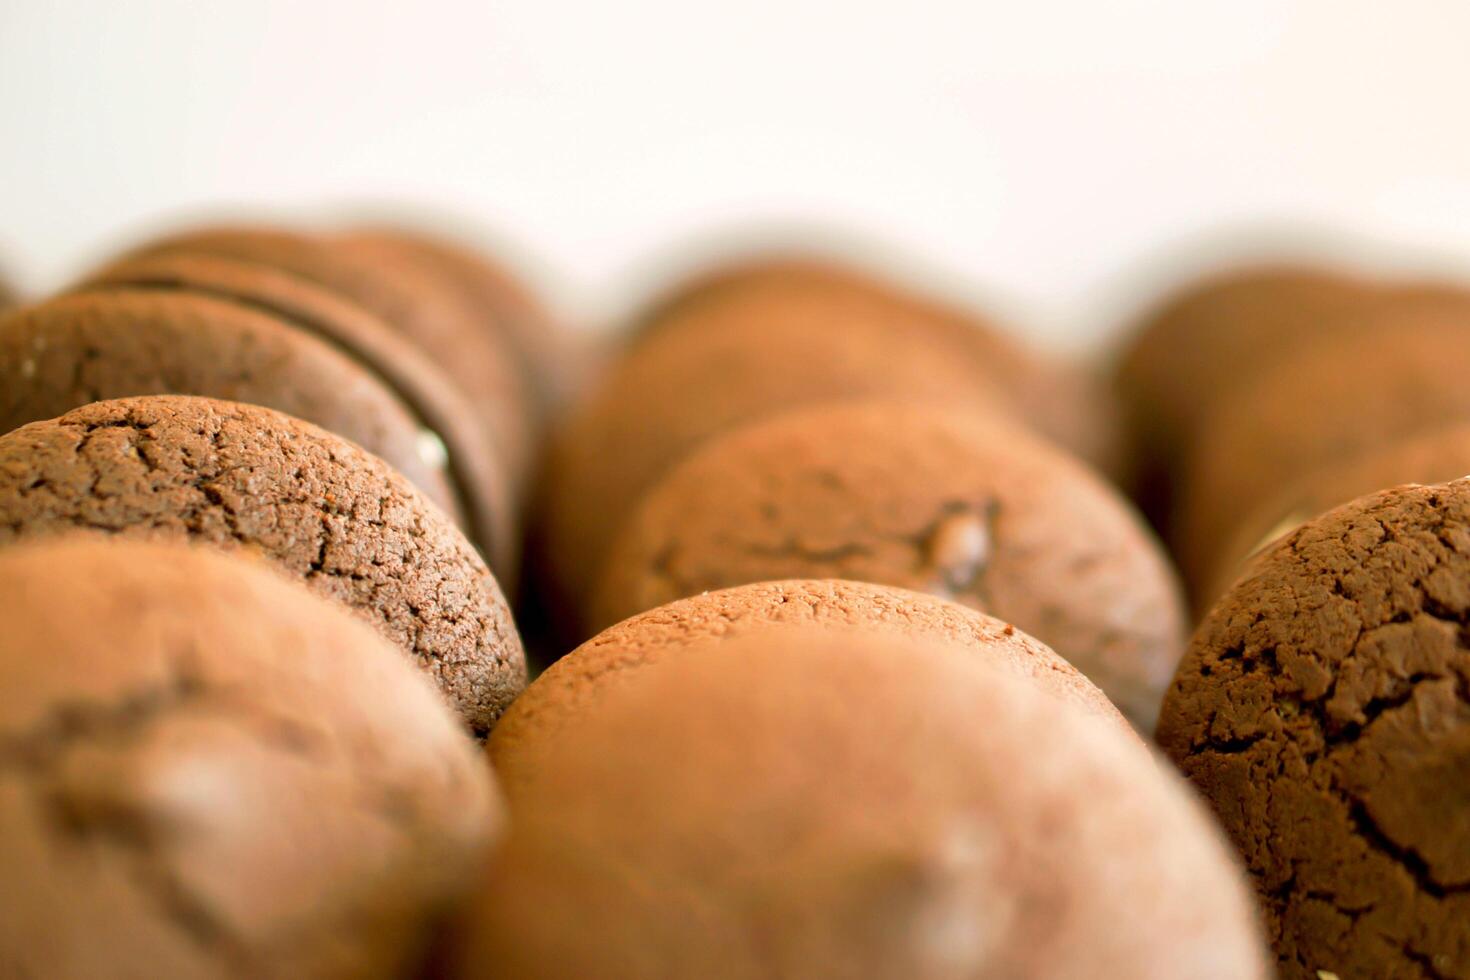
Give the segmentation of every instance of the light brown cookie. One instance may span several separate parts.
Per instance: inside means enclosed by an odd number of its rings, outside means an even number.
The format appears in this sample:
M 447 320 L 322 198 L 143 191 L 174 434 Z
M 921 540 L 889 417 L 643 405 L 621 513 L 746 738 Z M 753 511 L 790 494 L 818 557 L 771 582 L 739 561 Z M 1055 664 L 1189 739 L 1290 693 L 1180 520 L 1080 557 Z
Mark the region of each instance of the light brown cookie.
M 572 408 L 551 448 L 539 534 L 540 560 L 550 579 L 544 587 L 570 609 L 585 605 L 614 534 L 642 495 L 668 468 L 710 436 L 752 420 L 801 405 L 877 396 L 924 401 L 976 410 L 1013 411 L 1001 386 L 979 374 L 954 345 L 907 329 L 889 305 L 850 297 L 837 304 L 830 296 L 798 294 L 764 306 L 760 297 L 692 309 L 676 323 L 665 323 L 615 360 L 587 398 Z
M 1123 728 L 1064 706 L 1029 682 L 976 658 L 913 638 L 797 630 L 711 640 L 631 676 L 561 734 L 540 781 L 511 798 L 512 831 L 465 921 L 454 976 L 503 978 L 1012 977 L 1258 978 L 1266 973 L 1246 888 L 1216 832 L 1184 786 Z
M 708 441 L 648 490 L 609 553 L 588 617 L 596 627 L 690 594 L 766 579 L 831 577 L 869 581 L 939 594 L 995 615 L 1047 643 L 1103 689 L 1146 732 L 1184 645 L 1186 622 L 1179 586 L 1161 548 L 1124 499 L 1084 466 L 1013 425 L 942 408 L 875 401 L 811 408 L 769 418 Z
M 433 920 L 462 893 L 501 822 L 500 803 L 477 753 L 433 688 L 387 643 L 339 608 L 241 559 L 187 547 L 80 537 L 0 553 L 0 896 L 0 973 L 63 980 L 102 977 L 398 977 L 420 964 Z
M 81 529 L 125 536 L 191 540 L 254 555 L 323 596 L 346 604 L 430 673 L 473 730 L 484 733 L 526 683 L 521 644 L 498 584 L 478 553 L 445 516 L 388 465 L 341 438 L 287 416 L 255 406 L 182 396 L 161 396 L 95 403 L 52 420 L 27 425 L 0 438 L 0 545 Z
M 1040 689 L 1086 713 L 1099 715 L 1120 729 L 1128 727 L 1110 701 L 1074 667 L 1042 643 L 1007 624 L 962 605 L 932 596 L 869 583 L 830 579 L 764 582 L 699 594 L 632 617 L 605 630 L 547 668 L 514 703 L 499 722 L 488 744 L 497 769 L 511 787 L 535 776 L 539 755 L 558 740 L 560 731 L 604 697 L 606 691 L 645 669 L 707 642 L 756 632 L 819 628 L 833 632 L 904 638 L 947 646 L 1030 680 Z
M 1470 972 L 1470 823 L 1470 664 L 1465 625 L 1470 619 L 1470 480 L 1436 486 L 1399 488 L 1363 497 L 1309 522 L 1258 556 L 1200 626 L 1162 708 L 1158 743 L 1205 795 L 1252 870 L 1283 978 L 1354 977 L 1458 977 Z

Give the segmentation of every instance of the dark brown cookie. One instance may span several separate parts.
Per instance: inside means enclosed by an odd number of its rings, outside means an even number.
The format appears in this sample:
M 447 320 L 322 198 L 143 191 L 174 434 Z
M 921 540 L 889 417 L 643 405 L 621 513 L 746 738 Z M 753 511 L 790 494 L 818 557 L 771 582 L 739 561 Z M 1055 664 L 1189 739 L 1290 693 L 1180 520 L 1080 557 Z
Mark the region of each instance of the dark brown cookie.
M 419 264 L 447 280 L 450 287 L 457 290 L 481 313 L 483 325 L 503 338 L 508 345 L 518 353 L 524 374 L 531 379 L 543 407 L 559 402 L 583 372 L 585 357 L 572 335 L 562 327 L 522 281 L 480 251 L 458 241 L 402 227 L 366 227 L 340 237 L 349 246 L 381 250 L 384 255 Z
M 1163 551 L 1125 500 L 1086 467 L 1015 426 L 946 409 L 878 401 L 811 408 L 772 417 L 709 440 L 650 489 L 610 550 L 588 618 L 598 626 L 700 591 L 778 578 L 842 578 L 882 583 L 949 597 L 1011 622 L 1056 650 L 1106 692 L 1129 718 L 1148 732 L 1185 641 L 1186 622 L 1180 590 Z
M 1158 742 L 1210 801 L 1253 872 L 1284 977 L 1316 979 L 1324 971 L 1343 977 L 1458 977 L 1470 975 L 1470 656 L 1465 629 L 1470 619 L 1470 480 L 1441 485 L 1398 488 L 1361 498 L 1313 520 L 1258 556 L 1200 626 L 1163 705 Z
M 0 317 L 0 433 L 97 401 L 138 395 L 190 394 L 263 405 L 301 418 L 350 439 L 393 465 L 438 504 L 458 516 L 457 503 L 440 458 L 424 451 L 420 428 L 408 407 L 353 359 L 324 342 L 258 310 L 215 297 L 121 289 L 62 296 Z
M 532 452 L 532 399 L 513 352 L 496 335 L 484 329 L 477 313 L 456 290 L 443 289 L 443 280 L 411 262 L 397 261 L 382 252 L 365 248 L 350 248 L 329 238 L 270 228 L 221 226 L 181 233 L 146 244 L 137 254 L 205 253 L 268 265 L 324 286 L 355 302 L 402 332 L 440 366 L 478 410 L 483 424 L 493 433 L 505 466 L 518 482 L 524 477 Z
M 716 433 L 784 409 L 829 401 L 877 396 L 927 401 L 975 410 L 1013 411 L 1003 390 L 980 375 L 950 343 L 926 340 L 895 323 L 890 307 L 849 297 L 839 305 L 828 296 L 788 295 L 755 318 L 746 302 L 695 308 L 678 323 L 668 323 L 639 341 L 610 367 L 592 393 L 570 412 L 551 448 L 540 532 L 543 564 L 553 576 L 547 591 L 562 597 L 567 608 L 584 607 L 614 534 L 646 489 L 685 454 Z
M 1174 542 L 1186 577 L 1195 588 L 1203 587 L 1235 527 L 1283 484 L 1321 467 L 1423 431 L 1470 418 L 1470 303 L 1459 307 L 1384 308 L 1376 318 L 1362 317 L 1363 326 L 1327 343 L 1304 346 L 1282 356 L 1217 404 L 1202 426 L 1186 467 Z
M 1221 550 L 1215 574 L 1210 578 L 1215 584 L 1202 594 L 1203 602 L 1211 605 L 1240 573 L 1247 558 L 1314 517 L 1338 505 L 1373 492 L 1412 483 L 1423 484 L 1441 483 L 1470 475 L 1470 422 L 1431 431 L 1357 455 L 1311 472 L 1279 489 L 1242 521 Z
M 0 437 L 0 545 L 76 529 L 143 537 L 186 538 L 255 555 L 326 596 L 350 606 L 430 673 L 476 732 L 485 732 L 526 683 L 521 643 L 497 583 L 473 547 L 443 514 L 386 464 L 345 440 L 287 416 L 255 406 L 190 397 L 163 396 L 95 403 L 50 421 L 33 423 Z
M 243 560 L 199 549 L 80 536 L 6 551 L 0 560 L 0 884 L 0 972 L 12 977 L 398 977 L 419 963 L 434 917 L 461 894 L 502 819 L 499 802 L 478 754 L 434 690 L 386 642 L 338 608 Z
M 509 978 L 1004 977 L 1261 978 L 1265 965 L 1247 889 L 1219 835 L 1183 784 L 1122 727 L 1063 705 L 1034 685 L 976 657 L 915 637 L 791 630 L 707 641 L 628 678 L 562 732 L 538 781 L 510 794 L 511 832 L 464 924 L 456 976 Z
M 1120 729 L 1127 727 L 1110 701 L 1070 664 L 1040 642 L 1009 625 L 964 606 L 929 595 L 868 583 L 828 579 L 820 581 L 771 581 L 701 594 L 637 615 L 607 629 L 549 667 L 519 697 L 498 724 L 488 744 L 498 772 L 511 784 L 533 776 L 539 754 L 556 742 L 562 729 L 604 696 L 604 692 L 643 669 L 709 641 L 774 630 L 807 629 L 904 638 L 944 645 L 997 665 L 1085 712 L 1109 719 Z
M 81 287 L 84 292 L 110 295 L 117 291 L 208 296 L 271 316 L 349 353 L 388 387 L 416 416 L 416 455 L 445 472 L 453 486 L 454 510 L 462 513 L 467 530 L 503 578 L 514 578 L 517 544 L 509 477 L 477 412 L 459 390 L 415 344 L 362 307 L 304 279 L 261 264 L 204 254 L 161 254 L 130 258 L 102 270 Z M 353 434 L 289 406 L 251 397 L 199 389 L 181 392 L 265 404 L 349 436 Z M 411 475 L 402 462 L 360 439 L 356 440 Z M 307 391 L 319 387 L 303 377 L 293 385 Z M 152 391 L 118 392 L 103 397 L 156 393 Z

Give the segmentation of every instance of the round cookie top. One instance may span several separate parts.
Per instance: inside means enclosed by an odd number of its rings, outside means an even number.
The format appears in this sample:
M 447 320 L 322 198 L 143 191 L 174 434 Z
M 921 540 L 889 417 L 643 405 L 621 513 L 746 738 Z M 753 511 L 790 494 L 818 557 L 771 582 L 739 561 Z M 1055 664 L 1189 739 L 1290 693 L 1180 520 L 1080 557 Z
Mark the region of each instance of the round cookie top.
M 461 932 L 460 975 L 476 977 L 815 976 L 866 977 L 1263 977 L 1264 965 L 1246 889 L 1220 838 L 1184 786 L 1124 728 L 1059 704 L 1031 682 L 920 637 L 808 630 L 750 634 L 695 647 L 611 689 L 553 745 L 542 780 L 511 800 L 512 832 Z
M 439 510 L 385 463 L 345 440 L 283 414 L 255 406 L 182 396 L 161 396 L 98 402 L 48 421 L 29 424 L 0 438 L 0 545 L 76 529 L 134 536 L 185 538 L 258 556 L 321 594 L 350 606 L 427 670 L 475 731 L 486 731 L 526 682 L 523 651 L 500 588 L 474 548 Z
M 727 321 L 757 320 L 788 304 L 831 308 L 836 314 L 853 304 L 885 311 L 898 329 L 953 346 L 954 352 L 1001 392 L 1022 419 L 1052 439 L 1105 470 L 1114 471 L 1120 463 L 1118 421 L 1111 395 L 1092 372 L 1032 349 L 985 316 L 932 298 L 859 268 L 808 253 L 754 255 L 709 268 L 656 301 L 635 326 L 634 341 L 685 321 L 710 315 L 727 303 L 739 313 Z
M 942 645 L 995 664 L 1085 713 L 1097 714 L 1125 731 L 1127 727 L 1110 701 L 1074 667 L 1042 643 L 1007 624 L 969 608 L 933 596 L 875 584 L 831 579 L 763 582 L 700 594 L 636 615 L 605 630 L 547 668 L 512 705 L 497 726 L 488 743 L 492 759 L 512 792 L 521 781 L 535 777 L 538 756 L 557 740 L 561 731 L 605 695 L 605 691 L 650 667 L 705 644 L 773 630 L 808 629 L 898 637 Z
M 344 611 L 247 562 L 188 547 L 79 536 L 0 553 L 0 827 L 0 942 L 7 973 L 60 979 L 105 976 L 397 976 L 416 964 L 435 914 L 465 889 L 467 872 L 501 824 L 500 806 L 477 752 L 431 686 L 387 643 Z
M 530 396 L 513 352 L 494 334 L 483 329 L 478 313 L 454 290 L 444 288 L 444 280 L 413 262 L 401 261 L 374 249 L 347 247 L 332 239 L 269 227 L 221 226 L 187 231 L 145 244 L 135 255 L 207 253 L 270 266 L 324 286 L 357 303 L 403 333 L 439 365 L 477 409 L 485 425 L 493 433 L 508 470 L 520 480 L 531 458 Z
M 348 353 L 389 388 L 416 417 L 415 451 L 423 463 L 445 471 L 452 485 L 456 511 L 461 511 L 468 531 L 504 577 L 514 573 L 516 544 L 509 476 L 474 408 L 449 379 L 411 340 L 359 305 L 305 279 L 265 265 L 208 254 L 168 253 L 127 258 L 94 274 L 80 288 L 86 293 L 135 295 L 143 292 L 168 296 L 204 296 L 269 315 Z M 262 399 L 198 390 L 179 393 L 226 397 L 282 410 L 352 438 L 351 432 Z M 354 439 L 412 477 L 413 469 L 360 439 Z M 301 386 L 310 391 L 319 386 L 304 381 Z
M 217 297 L 128 289 L 115 289 L 62 296 L 0 316 L 0 433 L 53 417 L 91 402 L 131 396 L 170 394 L 198 395 L 262 405 L 306 420 L 353 441 L 389 462 L 444 509 L 457 513 L 457 501 L 441 459 L 424 452 L 420 426 L 411 409 L 356 360 L 329 344 L 268 313 Z
M 976 371 L 953 344 L 910 332 L 889 306 L 850 297 L 838 305 L 825 296 L 808 298 L 798 295 L 761 308 L 757 316 L 746 301 L 700 306 L 648 335 L 612 363 L 590 395 L 571 410 L 550 450 L 542 535 L 555 587 L 572 606 L 586 602 L 612 537 L 644 492 L 666 469 L 710 436 L 745 422 L 797 406 L 880 395 L 991 411 L 1010 411 L 1004 391 Z
M 1211 587 L 1200 595 L 1207 604 L 1219 597 L 1242 570 L 1247 559 L 1302 524 L 1336 506 L 1376 491 L 1406 484 L 1436 484 L 1450 481 L 1470 474 L 1470 422 L 1451 425 L 1359 454 L 1310 472 L 1282 487 L 1239 524 L 1220 553 Z
M 1162 707 L 1158 743 L 1211 802 L 1254 874 L 1284 977 L 1315 977 L 1320 969 L 1346 976 L 1459 975 L 1470 962 L 1470 855 L 1464 844 L 1470 824 L 1470 660 L 1464 627 L 1470 617 L 1470 481 L 1403 487 L 1360 498 L 1311 521 L 1262 553 L 1201 624 Z
M 1227 270 L 1188 284 L 1150 313 L 1129 340 L 1117 369 L 1117 385 L 1131 419 L 1147 449 L 1172 461 L 1188 442 L 1217 397 L 1274 362 L 1280 351 L 1335 330 L 1338 322 L 1375 296 L 1374 285 L 1333 270 L 1304 264 L 1266 264 Z
M 650 489 L 610 550 L 588 618 L 598 626 L 699 591 L 777 578 L 842 578 L 883 583 L 955 599 L 1014 624 L 1053 648 L 1102 688 L 1137 725 L 1151 731 L 1158 704 L 1185 642 L 1184 609 L 1171 568 L 1152 536 L 1120 496 L 1081 464 L 1011 425 L 941 408 L 876 401 L 817 407 L 776 416 L 711 439 Z
M 1284 483 L 1312 470 L 1428 429 L 1470 418 L 1470 342 L 1470 303 L 1459 305 L 1384 306 L 1378 316 L 1363 315 L 1359 328 L 1326 344 L 1305 346 L 1286 354 L 1218 403 L 1201 428 L 1186 470 L 1175 546 L 1189 581 L 1202 586 L 1236 524 Z

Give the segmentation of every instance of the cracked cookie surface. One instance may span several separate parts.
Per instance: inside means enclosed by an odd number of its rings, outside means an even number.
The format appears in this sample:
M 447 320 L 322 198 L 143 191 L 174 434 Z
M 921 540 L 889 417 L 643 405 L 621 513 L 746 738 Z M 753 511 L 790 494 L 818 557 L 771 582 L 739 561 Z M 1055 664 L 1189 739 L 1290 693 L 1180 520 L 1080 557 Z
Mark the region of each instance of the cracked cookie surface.
M 854 634 L 894 636 L 951 647 L 1033 681 L 1036 686 L 1086 713 L 1100 716 L 1122 729 L 1127 725 L 1109 700 L 1075 668 L 1048 647 L 1010 625 L 954 602 L 897 588 L 842 580 L 761 582 L 702 594 L 651 610 L 612 626 L 548 667 L 506 713 L 489 740 L 490 753 L 509 788 L 534 774 L 541 753 L 556 742 L 561 731 L 611 690 L 643 670 L 700 644 L 731 639 L 753 632 L 817 629 Z
M 678 598 L 744 583 L 787 578 L 840 578 L 882 583 L 951 598 L 1014 624 L 1057 651 L 1103 689 L 1137 725 L 1149 730 L 1184 643 L 1184 620 L 1179 588 L 1160 549 L 1124 501 L 1086 468 L 1013 426 L 950 410 L 878 401 L 808 409 L 756 423 L 706 443 L 650 490 L 611 549 L 588 618 L 600 626 Z
M 1158 730 L 1158 743 L 1212 803 L 1255 877 L 1284 977 L 1315 978 L 1319 969 L 1348 976 L 1443 978 L 1470 976 L 1470 678 L 1470 480 L 1434 486 L 1408 486 L 1363 497 L 1311 521 L 1259 555 L 1201 625 L 1165 701 Z
M 286 575 L 303 580 L 313 591 L 351 607 L 428 671 L 474 731 L 486 732 L 526 682 L 521 644 L 499 586 L 479 555 L 448 518 L 386 464 L 348 442 L 308 424 L 268 409 L 208 399 L 173 396 L 124 399 L 90 405 L 49 421 L 30 424 L 0 438 L 0 544 L 78 529 L 133 536 L 181 537 L 262 557 Z
M 345 612 L 249 562 L 182 545 L 75 536 L 0 553 L 0 692 L 0 972 L 7 976 L 309 977 L 399 975 L 422 951 L 431 915 L 464 888 L 466 871 L 499 827 L 499 805 L 476 751 L 435 692 L 387 643 Z

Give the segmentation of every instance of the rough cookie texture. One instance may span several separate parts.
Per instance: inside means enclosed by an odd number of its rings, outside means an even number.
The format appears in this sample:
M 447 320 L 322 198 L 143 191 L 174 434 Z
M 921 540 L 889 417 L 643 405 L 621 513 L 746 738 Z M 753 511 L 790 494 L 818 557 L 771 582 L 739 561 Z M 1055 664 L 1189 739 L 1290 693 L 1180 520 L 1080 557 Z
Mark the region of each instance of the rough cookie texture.
M 393 465 L 445 509 L 454 512 L 457 503 L 441 462 L 420 452 L 420 429 L 409 407 L 343 352 L 271 315 L 214 297 L 120 289 L 64 296 L 0 317 L 0 433 L 97 401 L 139 395 L 179 394 L 204 396 L 262 405 L 299 417 L 353 441 Z
M 1011 622 L 1053 648 L 1104 690 L 1132 721 L 1148 732 L 1185 642 L 1185 614 L 1178 584 L 1159 546 L 1126 501 L 1083 466 L 1013 426 L 943 408 L 867 402 L 806 409 L 767 419 L 710 440 L 650 489 L 611 549 L 588 618 L 598 626 L 703 590 L 779 578 L 845 578 L 899 586 L 951 598 Z
M 521 645 L 498 584 L 473 547 L 442 513 L 386 464 L 344 440 L 287 416 L 259 407 L 192 397 L 166 396 L 105 401 L 0 436 L 0 544 L 76 529 L 140 536 L 191 539 L 260 556 L 291 577 L 303 579 L 314 592 L 349 605 L 426 669 L 475 731 L 486 731 L 526 682 Z
M 1086 713 L 1097 714 L 1125 730 L 1127 726 L 1104 694 L 1050 648 L 1011 626 L 959 604 L 897 588 L 852 581 L 824 580 L 765 582 L 702 594 L 645 612 L 608 628 L 547 668 L 511 706 L 488 741 L 492 759 L 509 786 L 534 777 L 538 756 L 558 741 L 561 731 L 613 687 L 646 668 L 711 641 L 731 639 L 756 631 L 817 628 L 938 643 L 995 664 Z
M 1363 326 L 1326 344 L 1305 346 L 1281 357 L 1218 403 L 1202 427 L 1187 465 L 1175 544 L 1187 578 L 1195 586 L 1203 585 L 1233 528 L 1285 481 L 1385 444 L 1470 417 L 1470 302 L 1456 308 L 1452 305 L 1386 309 L 1378 319 L 1362 318 Z
M 118 262 L 93 275 L 81 288 L 89 291 L 204 295 L 265 313 L 344 350 L 389 387 L 417 418 L 416 452 L 447 473 L 467 530 L 502 577 L 513 577 L 517 545 L 510 483 L 491 436 L 457 386 L 410 340 L 364 308 L 304 279 L 261 264 L 205 254 L 162 254 L 135 257 Z M 289 408 L 237 396 L 233 400 L 261 403 L 321 423 Z M 212 395 L 206 390 L 180 393 Z
M 385 641 L 336 607 L 247 562 L 183 546 L 76 537 L 6 550 L 0 562 L 0 873 L 0 975 L 59 979 L 104 977 L 396 977 L 415 966 L 433 917 L 462 892 L 482 850 L 501 827 L 500 805 L 479 756 L 435 691 Z
M 1210 587 L 1201 593 L 1202 607 L 1207 608 L 1239 575 L 1247 558 L 1307 521 L 1336 506 L 1372 492 L 1411 483 L 1428 484 L 1447 482 L 1470 474 L 1470 423 L 1443 428 L 1357 455 L 1313 471 L 1283 487 L 1242 521 L 1222 549 Z
M 264 227 L 212 227 L 181 233 L 146 244 L 138 254 L 199 253 L 224 256 L 274 267 L 322 285 L 363 306 L 419 345 L 462 390 L 495 438 L 506 465 L 517 481 L 523 477 L 531 457 L 530 395 L 514 355 L 496 335 L 484 329 L 477 312 L 466 306 L 463 297 L 420 267 L 365 248 L 347 248 L 329 238 Z
M 1162 708 L 1157 741 L 1212 803 L 1255 878 L 1284 977 L 1317 978 L 1320 970 L 1347 977 L 1441 978 L 1470 976 L 1470 644 L 1470 480 L 1436 486 L 1399 488 L 1364 497 L 1313 520 L 1261 554 L 1200 626 Z
M 540 781 L 510 799 L 511 831 L 464 926 L 457 975 L 475 977 L 756 977 L 1261 978 L 1265 963 L 1245 883 L 1217 833 L 1183 784 L 1122 726 L 1060 705 L 1031 682 L 920 637 L 793 630 L 714 641 L 631 676 L 561 734 Z

